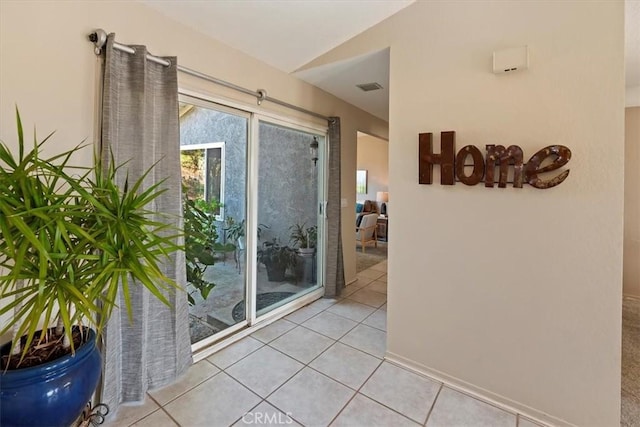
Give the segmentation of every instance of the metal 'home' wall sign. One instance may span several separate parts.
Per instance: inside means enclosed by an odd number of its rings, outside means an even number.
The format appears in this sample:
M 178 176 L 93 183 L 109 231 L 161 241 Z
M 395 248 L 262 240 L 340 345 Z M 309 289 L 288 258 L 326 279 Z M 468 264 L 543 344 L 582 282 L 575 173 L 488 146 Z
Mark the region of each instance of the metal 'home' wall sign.
M 486 145 L 486 154 L 483 158 L 481 151 L 476 146 L 467 145 L 455 154 L 455 131 L 441 132 L 441 149 L 439 154 L 433 153 L 432 133 L 419 133 L 419 184 L 433 184 L 433 165 L 440 165 L 440 179 L 441 185 L 454 185 L 456 180 L 466 185 L 472 186 L 484 181 L 485 187 L 493 187 L 496 180 L 495 171 L 499 167 L 498 188 L 505 188 L 509 182 L 516 188 L 522 188 L 524 182 L 538 189 L 547 189 L 558 185 L 564 181 L 570 173 L 568 168 L 552 178 L 543 179 L 538 175 L 559 169 L 568 163 L 571 157 L 571 151 L 564 145 L 550 145 L 533 154 L 527 163 L 523 163 L 524 152 L 519 146 L 513 145 L 506 148 L 501 145 Z M 509 167 L 513 167 L 513 176 L 512 181 L 508 181 Z M 472 161 L 471 165 L 465 163 L 470 155 Z M 467 174 L 465 168 L 472 168 L 471 173 Z

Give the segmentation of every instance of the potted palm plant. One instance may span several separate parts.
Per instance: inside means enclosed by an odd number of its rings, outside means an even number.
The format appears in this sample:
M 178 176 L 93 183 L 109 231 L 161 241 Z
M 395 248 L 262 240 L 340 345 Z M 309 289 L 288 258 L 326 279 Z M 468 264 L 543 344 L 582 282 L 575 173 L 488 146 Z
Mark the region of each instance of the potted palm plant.
M 130 287 L 143 286 L 165 304 L 169 304 L 165 294 L 179 286 L 161 272 L 160 264 L 173 252 L 183 248 L 176 243 L 176 228 L 155 219 L 157 214 L 147 209 L 148 204 L 164 192 L 161 183 L 143 189 L 143 179 L 151 171 L 146 171 L 140 179 L 133 181 L 127 177 L 122 187 L 116 183 L 116 174 L 126 174 L 124 166 L 111 164 L 105 169 L 97 156 L 93 167 L 75 167 L 71 165 L 72 155 L 82 146 L 48 157 L 43 156 L 43 146 L 52 135 L 26 148 L 20 116 L 17 112 L 18 152 L 14 153 L 0 141 L 0 317 L 10 319 L 0 328 L 0 337 L 12 331 L 13 340 L 1 348 L 0 395 L 0 425 L 15 426 L 37 425 L 68 426 L 77 418 L 95 390 L 101 371 L 101 358 L 95 342 L 114 308 L 118 291 L 123 294 L 125 307 L 131 319 Z

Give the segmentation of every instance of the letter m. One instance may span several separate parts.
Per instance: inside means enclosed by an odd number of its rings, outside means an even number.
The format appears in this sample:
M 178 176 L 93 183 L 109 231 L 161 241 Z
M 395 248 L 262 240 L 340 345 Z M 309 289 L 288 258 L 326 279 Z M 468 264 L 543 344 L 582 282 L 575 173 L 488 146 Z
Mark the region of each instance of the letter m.
M 508 180 L 508 167 L 513 164 L 514 170 L 513 186 L 516 188 L 522 188 L 523 182 L 523 153 L 520 147 L 512 145 L 507 148 L 501 145 L 486 145 L 487 152 L 486 157 L 485 187 L 493 187 L 495 182 L 494 175 L 496 163 L 499 162 L 499 177 L 498 188 L 505 188 Z

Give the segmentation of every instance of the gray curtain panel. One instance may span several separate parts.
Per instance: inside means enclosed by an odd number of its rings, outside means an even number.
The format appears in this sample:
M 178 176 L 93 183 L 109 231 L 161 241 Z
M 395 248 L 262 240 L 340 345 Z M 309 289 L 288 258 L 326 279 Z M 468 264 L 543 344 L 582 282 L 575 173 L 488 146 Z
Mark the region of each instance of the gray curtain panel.
M 327 275 L 325 283 L 325 296 L 330 297 L 339 296 L 345 285 L 341 229 L 341 168 L 340 117 L 331 117 L 329 121 L 329 134 L 328 132 L 329 146 L 328 191 L 327 216 L 328 221 L 327 228 L 327 250 L 326 269 Z
M 143 46 L 133 46 L 135 55 L 113 49 L 114 35 L 108 37 L 104 70 L 101 148 L 105 165 L 111 150 L 117 164 L 128 163 L 121 177 L 128 171 L 130 179 L 136 179 L 155 163 L 159 162 L 148 177 L 146 184 L 150 185 L 167 178 L 163 186 L 168 190 L 157 199 L 152 209 L 166 215 L 158 216 L 157 220 L 174 221 L 181 227 L 181 178 L 179 158 L 179 136 L 177 68 L 176 58 L 167 58 L 172 64 L 167 67 L 146 60 L 147 49 Z M 103 334 L 103 381 L 101 399 L 114 411 L 120 403 L 144 401 L 146 391 L 169 384 L 186 371 L 192 362 L 189 333 L 187 296 L 183 291 L 167 293 L 172 307 L 166 306 L 154 297 L 142 286 L 131 287 L 133 314 L 133 321 L 129 320 L 125 309 L 115 309 Z M 185 260 L 183 251 L 173 255 L 164 266 L 164 273 L 186 288 Z M 120 295 L 119 306 L 124 308 Z

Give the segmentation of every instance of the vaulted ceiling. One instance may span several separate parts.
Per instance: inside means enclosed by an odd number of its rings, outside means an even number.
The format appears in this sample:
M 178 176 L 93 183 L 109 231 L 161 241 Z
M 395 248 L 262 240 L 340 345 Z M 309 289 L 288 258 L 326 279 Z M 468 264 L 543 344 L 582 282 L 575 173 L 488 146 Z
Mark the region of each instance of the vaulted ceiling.
M 299 68 L 413 3 L 414 0 L 199 0 L 140 0 L 147 5 L 176 20 L 287 73 L 292 73 L 298 77 L 384 120 L 388 120 L 388 105 L 389 53 L 388 49 L 338 62 L 296 72 Z M 640 86 L 640 0 L 626 0 L 625 26 L 626 82 L 628 86 Z M 356 87 L 357 84 L 378 82 L 383 89 L 365 92 Z
M 388 102 L 389 54 L 387 50 L 316 68 L 294 73 L 299 68 L 408 6 L 416 0 L 201 0 L 140 0 L 145 4 L 178 21 L 287 73 L 293 73 L 298 77 L 384 120 L 388 120 Z M 355 84 L 377 82 L 383 87 L 379 90 L 364 93 Z

